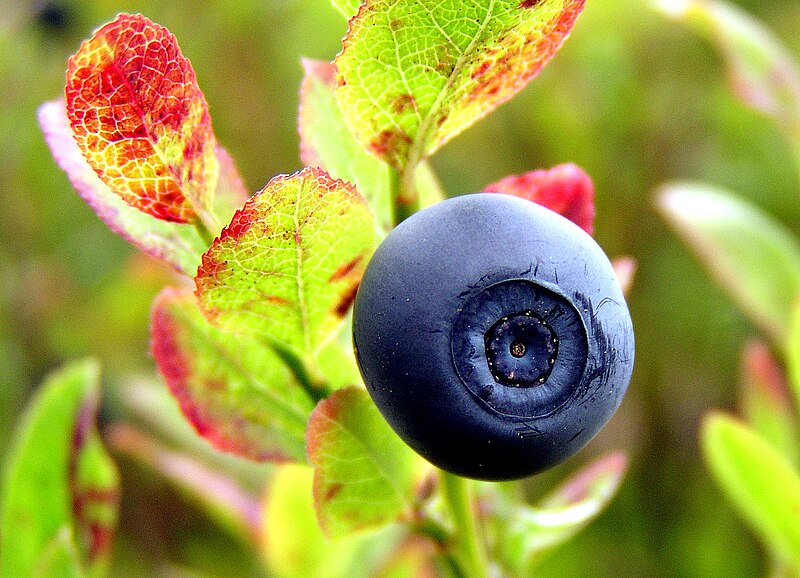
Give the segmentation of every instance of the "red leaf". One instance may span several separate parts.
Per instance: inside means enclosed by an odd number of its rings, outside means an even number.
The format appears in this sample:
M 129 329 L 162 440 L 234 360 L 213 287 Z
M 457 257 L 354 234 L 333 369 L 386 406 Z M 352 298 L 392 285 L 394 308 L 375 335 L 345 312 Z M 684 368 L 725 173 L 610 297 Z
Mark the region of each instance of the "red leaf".
M 218 449 L 257 461 L 305 460 L 305 426 L 313 404 L 301 388 L 294 383 L 288 370 L 268 347 L 242 336 L 234 336 L 210 326 L 197 307 L 192 291 L 167 288 L 159 296 L 153 306 L 151 328 L 151 350 L 158 367 L 182 412 L 198 433 Z
M 181 53 L 175 38 L 170 32 L 140 15 L 122 14 L 114 21 L 100 28 L 68 62 L 66 93 L 68 114 L 76 141 L 92 167 L 109 188 L 137 209 L 164 220 L 178 222 L 193 222 L 208 206 L 216 183 L 218 167 L 213 133 L 207 105 L 190 63 Z
M 571 220 L 589 234 L 593 234 L 593 225 L 595 213 L 594 202 L 594 186 L 590 177 L 579 167 L 573 164 L 563 164 L 548 170 L 538 170 L 519 175 L 506 177 L 485 187 L 483 191 L 509 194 L 535 202 L 552 210 Z

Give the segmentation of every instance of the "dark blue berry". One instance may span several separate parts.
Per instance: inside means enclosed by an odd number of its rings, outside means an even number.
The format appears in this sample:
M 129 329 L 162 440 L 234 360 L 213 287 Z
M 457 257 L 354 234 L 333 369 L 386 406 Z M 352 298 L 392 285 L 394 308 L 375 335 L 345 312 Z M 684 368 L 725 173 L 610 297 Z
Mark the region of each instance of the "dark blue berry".
M 434 465 L 462 476 L 491 480 L 516 479 L 541 471 L 568 458 L 589 442 L 615 412 L 627 388 L 633 366 L 634 338 L 628 309 L 608 258 L 589 235 L 562 216 L 531 202 L 506 195 L 481 193 L 449 199 L 409 217 L 388 235 L 368 265 L 355 300 L 353 333 L 358 363 L 368 390 L 383 415 L 402 439 Z

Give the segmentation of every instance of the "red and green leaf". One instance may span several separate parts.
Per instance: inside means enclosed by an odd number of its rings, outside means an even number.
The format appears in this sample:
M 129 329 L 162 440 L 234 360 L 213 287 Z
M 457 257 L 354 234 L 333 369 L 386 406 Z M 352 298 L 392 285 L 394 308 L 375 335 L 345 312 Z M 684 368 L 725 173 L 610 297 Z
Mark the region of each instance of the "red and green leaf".
M 496 0 L 492 2 L 466 3 L 459 0 L 448 0 L 432 3 L 427 0 L 366 0 L 350 23 L 342 50 L 336 59 L 339 86 L 337 95 L 346 119 L 363 146 L 397 168 L 414 167 L 450 139 L 512 97 L 526 85 L 555 53 L 569 34 L 586 0 Z
M 301 86 L 298 124 L 300 139 L 301 159 L 305 165 L 321 167 L 333 177 L 352 182 L 365 198 L 383 230 L 389 230 L 393 224 L 390 167 L 378 158 L 368 153 L 353 135 L 345 120 L 335 96 L 335 66 L 328 62 L 304 59 L 303 64 L 305 75 Z M 429 206 L 443 199 L 444 195 L 432 170 L 427 163 L 423 163 L 416 175 L 416 187 L 419 192 L 422 206 Z
M 72 364 L 52 375 L 44 384 L 30 407 L 15 441 L 6 470 L 2 516 L 0 520 L 0 568 L 5 576 L 62 576 L 98 577 L 106 575 L 116 526 L 119 495 L 119 481 L 117 471 L 102 445 L 95 423 L 100 397 L 98 365 L 91 360 Z
M 176 270 L 189 276 L 194 275 L 200 262 L 200 257 L 207 246 L 195 227 L 156 219 L 132 207 L 111 191 L 90 166 L 79 149 L 72 135 L 63 100 L 47 102 L 39 110 L 39 119 L 46 141 L 57 164 L 67 175 L 71 183 L 79 194 L 109 228 L 145 253 L 165 262 Z
M 556 212 L 569 219 L 591 235 L 593 231 L 595 213 L 594 200 L 594 185 L 588 174 L 575 164 L 563 164 L 548 170 L 537 170 L 522 174 L 507 177 L 484 187 L 484 191 L 508 194 L 532 201 Z
M 339 537 L 361 529 L 383 525 L 395 520 L 408 503 L 413 491 L 416 456 L 395 434 L 374 405 L 365 390 L 354 386 L 336 391 L 316 407 L 309 423 L 307 435 L 309 459 L 314 467 L 314 502 L 319 523 L 328 537 Z
M 182 55 L 175 38 L 169 31 L 140 15 L 121 14 L 117 19 L 96 31 L 68 61 L 66 96 L 68 117 L 79 147 L 93 169 L 110 190 L 136 209 L 163 220 L 189 224 L 204 218 L 210 209 L 220 167 L 215 152 L 216 143 L 206 102 L 189 61 Z
M 201 309 L 214 324 L 224 330 L 254 338 L 281 351 L 288 350 L 305 361 L 311 361 L 334 336 L 351 306 L 363 272 L 377 242 L 375 223 L 367 204 L 351 184 L 332 178 L 320 169 L 308 168 L 294 175 L 276 177 L 241 208 L 205 254 L 195 280 Z
M 258 461 L 305 461 L 305 427 L 313 406 L 311 399 L 295 381 L 290 371 L 272 350 L 252 338 L 230 334 L 211 325 L 198 309 L 195 298 L 190 290 L 166 289 L 157 299 L 153 309 L 151 328 L 151 344 L 153 356 L 173 395 L 177 400 L 183 413 L 199 434 L 219 449 Z

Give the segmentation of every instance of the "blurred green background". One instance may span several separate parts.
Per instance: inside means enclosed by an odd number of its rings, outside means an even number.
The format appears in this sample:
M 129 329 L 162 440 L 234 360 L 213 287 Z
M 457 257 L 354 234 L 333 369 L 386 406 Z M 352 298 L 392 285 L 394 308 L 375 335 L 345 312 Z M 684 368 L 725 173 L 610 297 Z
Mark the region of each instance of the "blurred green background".
M 640 264 L 629 300 L 636 330 L 637 358 L 633 381 L 620 411 L 590 447 L 564 465 L 528 482 L 531 497 L 539 496 L 592 455 L 620 447 L 631 455 L 631 469 L 618 497 L 596 523 L 546 560 L 541 576 L 762 576 L 764 555 L 711 480 L 702 464 L 697 443 L 698 422 L 708 409 L 735 407 L 741 347 L 756 332 L 715 285 L 654 211 L 654 191 L 667 179 L 692 178 L 727 187 L 752 200 L 800 236 L 800 188 L 789 147 L 776 127 L 735 100 L 728 92 L 719 54 L 691 32 L 653 12 L 643 0 L 590 0 L 564 49 L 522 94 L 448 145 L 432 160 L 448 193 L 472 192 L 503 176 L 566 162 L 577 162 L 593 176 L 597 191 L 596 238 L 611 256 L 633 255 Z M 274 175 L 299 170 L 295 121 L 302 56 L 331 60 L 347 25 L 327 0 L 98 1 L 2 2 L 0 6 L 0 419 L 0 448 L 6 448 L 19 413 L 44 374 L 68 359 L 92 354 L 101 360 L 109 392 L 124 390 L 133 375 L 154 376 L 147 331 L 150 302 L 161 287 L 175 281 L 171 274 L 110 233 L 79 198 L 50 157 L 35 120 L 36 107 L 62 93 L 67 58 L 91 32 L 121 11 L 140 12 L 173 31 L 193 65 L 209 104 L 217 136 L 237 160 L 249 189 L 256 191 Z M 119 456 L 123 477 L 123 510 L 113 576 L 262 576 L 243 548 L 156 475 Z M 762 20 L 800 56 L 800 1 L 739 0 L 737 4 Z M 118 419 L 124 410 L 110 402 L 102 415 L 108 420 Z

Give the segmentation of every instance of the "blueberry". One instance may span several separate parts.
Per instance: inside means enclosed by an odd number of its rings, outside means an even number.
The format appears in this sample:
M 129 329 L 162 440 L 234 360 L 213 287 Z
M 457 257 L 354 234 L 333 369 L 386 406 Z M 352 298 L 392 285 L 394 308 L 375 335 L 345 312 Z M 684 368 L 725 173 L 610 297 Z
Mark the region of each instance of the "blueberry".
M 367 266 L 354 304 L 353 339 L 360 370 L 372 399 L 397 434 L 418 453 L 440 468 L 465 477 L 489 480 L 520 479 L 563 461 L 587 444 L 605 424 L 621 402 L 632 373 L 635 340 L 627 306 L 607 256 L 587 233 L 560 215 L 526 200 L 500 194 L 480 193 L 448 199 L 409 217 L 387 236 Z

